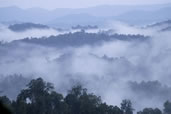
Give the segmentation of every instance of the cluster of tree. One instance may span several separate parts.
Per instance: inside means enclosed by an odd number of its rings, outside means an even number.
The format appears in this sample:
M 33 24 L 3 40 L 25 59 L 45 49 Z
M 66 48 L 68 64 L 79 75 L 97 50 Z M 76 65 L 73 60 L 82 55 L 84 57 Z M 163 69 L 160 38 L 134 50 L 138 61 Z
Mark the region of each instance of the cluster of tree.
M 115 34 L 111 35 L 103 33 L 86 33 L 83 29 L 82 31 L 73 33 L 69 33 L 61 35 L 55 36 L 46 37 L 40 38 L 27 38 L 20 40 L 14 41 L 10 44 L 15 43 L 15 46 L 18 41 L 19 43 L 21 42 L 35 44 L 46 46 L 59 47 L 69 47 L 67 46 L 77 47 L 85 45 L 96 45 L 100 44 L 104 42 L 108 42 L 116 40 L 129 41 L 145 41 L 150 38 L 142 35 L 131 35 Z
M 31 29 L 49 29 L 49 27 L 45 25 L 40 24 L 28 23 L 22 23 L 20 24 L 14 24 L 9 26 L 8 28 L 13 31 L 16 32 L 21 32 Z
M 72 29 L 80 29 L 84 30 L 91 29 L 98 29 L 98 26 L 94 25 L 96 26 L 87 25 L 87 26 L 76 25 L 78 26 L 73 26 Z
M 153 28 L 158 27 L 159 31 L 158 29 L 159 32 L 167 31 L 171 31 L 171 20 L 166 20 L 168 21 L 164 21 L 160 22 L 150 25 L 147 26 L 147 28 Z M 160 26 L 161 29 L 159 29 Z
M 131 82 L 130 80 L 129 85 L 129 86 L 134 93 L 135 91 L 136 95 L 138 95 L 145 96 L 149 98 L 155 98 L 159 99 L 157 98 L 164 99 L 170 99 L 171 93 L 171 87 L 170 87 L 166 85 L 164 85 L 160 82 L 156 80 L 157 81 L 145 81 L 139 82 L 139 83 L 135 81 L 136 82 Z
M 141 111 L 137 112 L 137 114 L 166 114 L 171 114 L 171 102 L 170 101 L 166 101 L 164 104 L 164 106 L 163 113 L 162 112 L 160 109 L 156 108 L 155 109 L 151 108 L 145 108 Z
M 16 100 L 15 101 L 11 101 L 5 96 L 1 96 L 0 99 L 11 111 L 14 114 L 133 114 L 133 110 L 132 105 L 130 100 L 124 100 L 121 104 L 121 108 L 120 108 L 116 106 L 107 105 L 106 103 L 103 103 L 100 97 L 95 95 L 91 93 L 87 93 L 87 89 L 83 88 L 79 85 L 75 86 L 70 90 L 69 90 L 67 95 L 65 97 L 61 94 L 54 91 L 54 88 L 52 84 L 44 81 L 40 78 L 36 79 L 34 79 L 28 84 L 26 89 L 21 90 L 20 94 L 18 95 Z
M 151 108 L 144 108 L 143 111 L 140 111 L 136 113 L 139 114 L 162 114 L 162 111 L 160 109 L 156 108 L 155 109 Z M 169 113 L 168 112 L 168 114 L 169 114 Z
M 65 97 L 61 94 L 54 91 L 54 87 L 53 84 L 46 82 L 41 78 L 37 78 L 39 79 L 35 79 L 31 80 L 26 89 L 21 90 L 20 94 L 18 95 L 16 100 L 14 101 L 8 100 L 10 99 L 5 96 L 1 96 L 0 99 L 0 103 L 1 105 L 1 101 L 12 113 L 13 114 L 133 114 L 134 108 L 133 110 L 132 104 L 130 100 L 123 100 L 120 107 L 116 106 L 108 105 L 104 102 L 102 102 L 101 98 L 91 93 L 88 93 L 86 89 L 79 85 L 75 86 L 70 90 L 69 90 L 67 95 Z M 137 112 L 137 114 L 162 114 L 161 110 L 157 108 L 153 109 L 154 108 L 146 108 L 141 111 Z M 171 102 L 167 100 L 164 104 L 164 107 L 163 114 L 171 114 Z M 0 111 L 2 111 L 2 109 L 5 109 L 4 106 L 0 105 Z
M 168 27 L 161 30 L 162 31 L 171 31 L 171 26 Z
M 157 27 L 165 25 L 166 27 L 166 25 L 170 25 L 171 24 L 171 20 L 165 20 L 167 21 L 158 22 L 154 24 L 146 26 L 149 28 L 153 27 Z

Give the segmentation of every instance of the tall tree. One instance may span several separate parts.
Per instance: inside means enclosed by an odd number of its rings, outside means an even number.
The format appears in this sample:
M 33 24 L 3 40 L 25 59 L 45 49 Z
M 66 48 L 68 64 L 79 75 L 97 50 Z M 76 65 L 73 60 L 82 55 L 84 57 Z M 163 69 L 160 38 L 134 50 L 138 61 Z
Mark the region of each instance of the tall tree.
M 164 113 L 165 114 L 171 114 L 171 102 L 170 101 L 166 101 L 164 104 L 164 111 L 163 109 Z
M 130 100 L 125 99 L 125 100 L 122 101 L 121 105 L 121 109 L 123 112 L 123 114 L 133 114 L 133 110 L 134 110 L 132 106 L 132 104 Z
M 51 114 L 59 112 L 57 113 L 61 114 L 60 113 L 62 109 L 61 104 L 62 106 L 63 100 L 63 96 L 60 94 L 56 93 L 53 89 L 54 88 L 52 84 L 44 82 L 42 78 L 39 78 L 35 80 L 34 79 L 26 86 L 29 87 L 21 91 L 17 98 L 16 105 L 14 102 L 14 106 L 18 107 L 16 109 L 15 107 L 17 114 Z M 57 109 L 59 110 L 54 110 Z
M 161 110 L 157 108 L 153 109 L 154 108 L 144 108 L 143 111 L 140 111 L 136 113 L 139 114 L 162 114 Z

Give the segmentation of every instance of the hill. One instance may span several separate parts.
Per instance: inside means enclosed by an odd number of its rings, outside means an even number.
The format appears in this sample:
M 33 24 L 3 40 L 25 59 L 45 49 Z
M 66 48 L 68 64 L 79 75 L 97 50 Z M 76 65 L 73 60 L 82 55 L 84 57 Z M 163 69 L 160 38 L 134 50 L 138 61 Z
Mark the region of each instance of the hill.
M 31 29 L 49 29 L 49 27 L 45 25 L 40 24 L 28 23 L 22 23 L 20 24 L 14 24 L 9 26 L 8 28 L 13 31 L 16 32 L 21 32 Z

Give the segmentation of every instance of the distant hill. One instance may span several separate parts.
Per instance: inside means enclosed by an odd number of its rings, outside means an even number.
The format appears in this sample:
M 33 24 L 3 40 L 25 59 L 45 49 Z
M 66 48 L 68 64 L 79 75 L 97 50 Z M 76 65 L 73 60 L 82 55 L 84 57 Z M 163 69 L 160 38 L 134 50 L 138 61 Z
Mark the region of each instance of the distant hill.
M 79 25 L 75 26 L 72 26 L 72 29 L 79 29 L 83 30 L 94 29 L 98 29 L 98 26 L 94 25 L 96 26 L 89 25 L 85 26 Z
M 148 27 L 152 27 L 165 26 L 163 25 L 167 26 L 171 26 L 171 20 L 167 20 L 167 21 L 158 22 L 148 26 Z
M 103 33 L 87 33 L 83 31 L 79 32 L 71 33 L 69 33 L 61 35 L 55 36 L 46 37 L 40 38 L 30 38 L 32 39 L 27 38 L 19 40 L 16 40 L 10 43 L 16 45 L 16 43 L 21 43 L 19 42 L 26 43 L 35 44 L 40 45 L 52 47 L 66 48 L 67 47 L 77 47 L 87 45 L 98 45 L 104 42 L 107 42 L 115 40 L 130 41 L 143 41 L 148 39 L 150 37 L 148 37 L 141 35 L 126 35 L 118 34 L 110 35 Z
M 85 25 L 83 26 L 90 25 L 100 25 L 104 24 L 105 20 L 103 17 L 98 17 L 87 14 L 70 14 L 72 15 L 68 15 L 61 17 L 55 19 L 48 23 L 51 25 L 64 26 L 64 27 L 67 26 L 65 27 L 70 26 L 68 27 L 79 25 Z
M 163 31 L 171 31 L 171 26 L 168 27 L 163 29 L 161 30 Z
M 40 24 L 28 23 L 22 23 L 20 24 L 14 24 L 9 26 L 8 28 L 13 31 L 17 32 L 21 32 L 31 29 L 49 29 L 49 27 L 45 25 Z
M 167 21 L 163 21 L 152 24 L 147 26 L 147 28 L 154 28 L 159 30 L 160 31 L 170 31 L 171 29 L 171 20 L 165 20 Z
M 40 8 L 38 8 L 22 9 L 14 6 L 8 7 L 4 7 L 0 8 L 0 22 L 3 22 L 11 24 L 11 22 L 28 22 L 46 24 L 53 26 L 60 26 L 58 27 L 66 26 L 70 26 L 72 23 L 72 26 L 80 24 L 81 25 L 85 25 L 88 23 L 95 25 L 101 25 L 107 22 L 114 21 L 114 20 L 119 21 L 127 22 L 129 24 L 145 24 L 154 22 L 161 21 L 168 19 L 171 19 L 171 4 L 160 4 L 156 5 L 132 5 L 134 6 L 128 5 L 108 5 L 100 6 L 85 8 L 72 9 L 66 8 L 59 8 L 52 10 L 48 10 Z
M 117 16 L 118 17 L 114 17 L 115 19 L 125 22 L 132 24 L 144 24 L 156 22 L 162 21 L 166 20 L 171 19 L 171 6 L 167 7 L 166 7 L 155 10 L 148 10 L 150 11 L 143 9 L 145 10 L 133 10 L 122 14 Z

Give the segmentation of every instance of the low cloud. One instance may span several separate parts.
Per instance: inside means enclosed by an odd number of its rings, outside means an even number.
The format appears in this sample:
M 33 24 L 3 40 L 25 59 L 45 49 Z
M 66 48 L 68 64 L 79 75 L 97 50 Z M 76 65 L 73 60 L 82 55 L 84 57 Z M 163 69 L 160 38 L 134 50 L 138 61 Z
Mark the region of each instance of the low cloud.
M 135 108 L 139 110 L 147 106 L 151 107 L 155 106 L 161 108 L 164 101 L 169 99 L 170 92 L 170 77 L 171 73 L 170 69 L 171 47 L 170 32 L 162 32 L 157 34 L 150 34 L 154 32 L 153 31 L 149 31 L 151 38 L 149 40 L 141 42 L 131 41 L 120 41 L 118 40 L 110 42 L 104 42 L 103 44 L 94 46 L 88 45 L 75 48 L 74 47 L 60 48 L 47 47 L 39 46 L 31 44 L 26 44 L 22 43 L 18 45 L 14 49 L 7 46 L 1 46 L 0 54 L 0 72 L 3 76 L 7 76 L 11 74 L 21 74 L 25 77 L 33 76 L 33 78 L 39 77 L 43 77 L 47 81 L 54 83 L 57 91 L 64 94 L 76 83 L 80 83 L 89 90 L 89 91 L 101 96 L 103 100 L 110 104 L 119 105 L 122 99 L 131 99 L 133 102 Z M 153 99 L 152 99 L 144 94 L 149 94 L 148 82 L 151 81 L 150 85 L 154 85 L 153 89 L 156 91 L 153 95 Z M 136 87 L 145 87 L 145 89 L 138 89 L 138 94 L 134 88 Z M 134 29 L 129 33 L 135 34 L 137 31 L 133 33 Z M 159 84 L 159 90 L 156 90 Z M 160 92 L 162 91 L 166 91 L 162 94 Z M 158 82 L 157 84 L 155 83 L 156 79 Z M 144 81 L 144 85 L 140 82 Z M 163 98 L 158 97 L 163 95 Z M 141 96 L 141 99 L 138 98 Z
M 66 34 L 65 33 L 67 32 L 61 32 L 51 28 L 49 29 L 31 29 L 21 32 L 16 32 L 10 30 L 10 28 L 9 30 L 7 26 L 1 25 L 0 26 L 0 41 L 9 42 L 13 41 L 14 40 L 19 40 L 24 38 L 28 38 L 37 37 L 37 38 L 48 37 L 52 35 Z
M 112 28 L 110 29 L 113 30 L 113 33 L 122 34 L 131 35 L 135 35 L 139 34 L 141 35 L 150 36 L 155 34 L 158 33 L 159 29 L 160 31 L 162 27 L 163 28 L 166 26 L 155 27 L 151 27 L 151 28 L 147 26 L 143 27 L 140 26 L 130 25 L 129 24 L 118 21 L 113 21 L 111 22 L 111 21 L 107 23 L 109 24 L 106 24 L 107 29 L 108 28 Z

